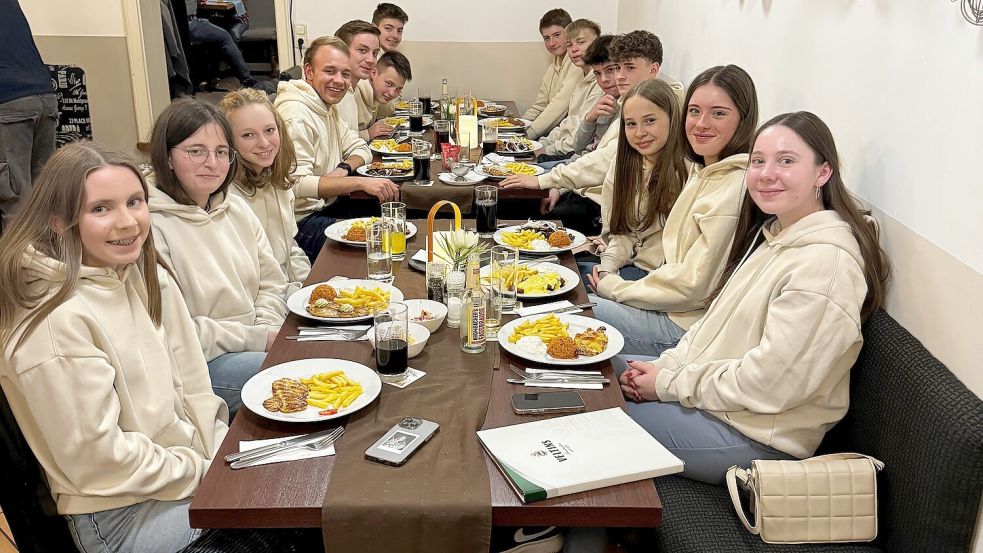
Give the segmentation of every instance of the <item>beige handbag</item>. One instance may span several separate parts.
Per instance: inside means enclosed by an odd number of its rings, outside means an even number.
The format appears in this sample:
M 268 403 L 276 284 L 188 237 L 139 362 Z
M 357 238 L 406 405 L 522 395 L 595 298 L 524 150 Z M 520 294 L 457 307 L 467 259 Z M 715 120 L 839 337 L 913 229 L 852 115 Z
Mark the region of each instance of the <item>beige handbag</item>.
M 726 473 L 727 486 L 738 516 L 748 531 L 761 537 L 766 543 L 830 543 L 872 541 L 877 535 L 877 495 L 876 474 L 885 465 L 875 458 L 855 453 L 842 453 L 814 457 L 798 461 L 754 460 L 749 471 L 733 465 Z M 737 487 L 739 481 L 749 492 L 754 525 L 750 524 L 741 505 Z

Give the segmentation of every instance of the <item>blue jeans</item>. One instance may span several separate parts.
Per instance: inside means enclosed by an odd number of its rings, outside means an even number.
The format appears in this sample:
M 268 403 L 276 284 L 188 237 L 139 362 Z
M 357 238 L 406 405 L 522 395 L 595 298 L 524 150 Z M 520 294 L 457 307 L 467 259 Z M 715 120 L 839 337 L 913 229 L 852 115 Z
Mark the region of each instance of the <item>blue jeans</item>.
M 236 352 L 224 354 L 207 363 L 211 379 L 213 391 L 228 404 L 231 420 L 242 405 L 241 396 L 241 391 L 246 381 L 258 372 L 266 357 L 266 352 Z
M 200 535 L 201 530 L 189 528 L 188 508 L 191 498 L 178 501 L 164 501 L 148 500 L 131 506 L 88 514 L 67 516 L 70 531 L 80 552 L 85 553 L 175 553 L 191 543 Z
M 659 356 L 662 352 L 676 346 L 686 331 L 674 323 L 665 312 L 640 309 L 591 294 L 589 300 L 598 304 L 593 308 L 594 316 L 620 331 L 625 340 L 625 345 L 622 354 Z
M 626 412 L 672 453 L 684 461 L 685 467 L 681 476 L 710 484 L 723 485 L 726 471 L 731 465 L 749 466 L 753 459 L 791 460 L 795 457 L 764 445 L 744 435 L 723 421 L 699 409 L 684 407 L 677 403 L 650 402 L 636 403 L 630 400 L 626 402 Z M 620 376 L 627 368 L 626 357 L 618 355 L 612 362 L 615 372 Z M 632 356 L 634 361 L 651 361 L 654 357 Z
M 637 267 L 633 265 L 627 265 L 618 270 L 619 275 L 622 279 L 632 281 L 639 280 L 648 274 L 648 271 Z M 577 264 L 583 281 L 585 286 L 589 286 L 589 282 L 586 276 L 591 274 L 594 266 L 599 264 L 599 262 L 589 261 L 579 261 L 578 259 Z
M 241 52 L 229 32 L 205 19 L 191 18 L 189 22 L 189 33 L 191 41 L 214 47 L 220 50 L 226 63 L 231 67 L 235 75 L 244 86 L 250 86 L 256 82 L 252 77 Z
M 324 232 L 326 228 L 339 220 L 326 214 L 322 211 L 315 211 L 305 218 L 297 222 L 298 228 L 297 234 L 294 237 L 298 245 L 305 253 L 312 265 L 314 263 L 326 239 Z

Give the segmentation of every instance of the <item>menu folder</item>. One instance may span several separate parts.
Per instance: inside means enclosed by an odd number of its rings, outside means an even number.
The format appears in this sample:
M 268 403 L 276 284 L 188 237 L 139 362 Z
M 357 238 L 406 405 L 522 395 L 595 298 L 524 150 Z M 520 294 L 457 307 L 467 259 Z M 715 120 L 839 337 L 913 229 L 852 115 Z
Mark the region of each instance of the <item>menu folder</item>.
M 541 420 L 477 432 L 480 442 L 524 503 L 677 473 L 683 471 L 683 462 L 668 450 L 619 408 L 603 410 Z

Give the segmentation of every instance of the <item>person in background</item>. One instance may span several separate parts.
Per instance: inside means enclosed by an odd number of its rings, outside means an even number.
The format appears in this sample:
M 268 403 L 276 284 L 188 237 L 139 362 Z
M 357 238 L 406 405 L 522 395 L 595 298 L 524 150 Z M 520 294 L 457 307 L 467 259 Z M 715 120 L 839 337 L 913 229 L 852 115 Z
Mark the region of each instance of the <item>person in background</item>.
M 0 0 L 0 37 L 0 73 L 3 77 L 0 81 L 0 233 L 11 224 L 11 220 L 30 196 L 33 180 L 40 173 L 42 166 L 55 149 L 59 108 L 47 66 L 42 60 L 34 41 L 29 24 L 17 0 Z
M 359 20 L 353 20 L 344 24 L 335 31 L 335 36 L 343 41 L 349 48 L 349 89 L 339 105 L 343 119 L 353 130 L 360 130 L 360 122 L 369 121 L 373 115 L 370 108 L 358 93 L 358 87 L 361 82 L 371 79 L 376 69 L 376 61 L 379 56 L 380 48 L 380 32 L 377 27 L 365 21 Z M 389 134 L 394 129 L 389 126 Z M 364 125 L 368 129 L 368 122 Z
M 702 72 L 691 83 L 684 103 L 687 116 L 682 121 L 686 138 L 686 156 L 694 165 L 687 181 L 667 217 L 662 232 L 662 246 L 665 262 L 637 280 L 628 280 L 602 266 L 594 266 L 588 278 L 590 286 L 597 290 L 595 316 L 625 334 L 625 354 L 657 355 L 676 344 L 686 331 L 705 314 L 706 300 L 717 285 L 734 237 L 751 141 L 757 121 L 758 105 L 754 84 L 750 76 L 740 67 L 729 65 L 713 67 Z
M 578 19 L 569 24 L 564 31 L 567 42 L 567 55 L 573 65 L 582 71 L 582 77 L 573 88 L 569 97 L 566 116 L 548 135 L 537 139 L 544 146 L 538 153 L 538 162 L 566 160 L 574 154 L 574 142 L 575 134 L 585 113 L 590 110 L 602 94 L 590 66 L 584 62 L 584 57 L 591 44 L 600 34 L 600 27 L 593 21 L 586 19 Z
M 386 123 L 383 119 L 393 114 L 395 101 L 400 95 L 407 82 L 412 79 L 412 72 L 409 60 L 401 52 L 391 51 L 382 54 L 376 62 L 376 67 L 371 78 L 359 82 L 355 90 L 356 102 L 359 107 L 359 136 L 367 141 L 392 135 L 394 127 Z
M 883 301 L 889 264 L 879 244 L 875 227 L 867 222 L 841 179 L 839 160 L 833 137 L 824 122 L 809 111 L 782 114 L 765 123 L 752 141 L 746 193 L 742 191 L 734 245 L 725 258 L 725 268 L 705 316 L 688 330 L 678 345 L 650 361 L 640 358 L 616 364 L 629 415 L 686 463 L 682 476 L 722 486 L 726 469 L 732 465 L 748 466 L 753 459 L 800 459 L 812 456 L 826 432 L 847 413 L 851 370 L 863 343 L 861 324 Z
M 347 93 L 350 70 L 348 46 L 338 37 L 321 37 L 313 41 L 304 56 L 304 78 L 280 83 L 274 106 L 283 119 L 297 154 L 297 165 L 292 175 L 296 180 L 294 190 L 296 198 L 294 211 L 298 226 L 297 243 L 313 262 L 324 243 L 324 230 L 339 217 L 349 215 L 344 203 L 336 200 L 356 190 L 361 190 L 385 202 L 398 198 L 399 188 L 389 179 L 353 176 L 355 169 L 372 161 L 372 155 L 366 143 L 342 119 L 337 105 Z
M 607 247 L 600 255 L 600 268 L 606 272 L 620 274 L 625 280 L 634 280 L 661 266 L 664 261 L 662 238 L 663 225 L 687 179 L 681 107 L 670 84 L 657 79 L 649 79 L 628 90 L 623 106 L 617 156 L 604 181 L 601 204 Z
M 258 81 L 252 77 L 241 52 L 229 32 L 205 19 L 197 17 L 198 5 L 198 0 L 185 0 L 191 41 L 215 47 L 222 53 L 223 59 L 230 67 L 242 86 L 254 88 L 273 94 L 277 89 L 272 83 L 264 81 Z
M 272 252 L 287 279 L 286 297 L 302 287 L 310 271 L 311 265 L 306 255 L 296 242 L 297 225 L 294 216 L 294 177 L 290 174 L 296 166 L 296 157 L 292 141 L 285 131 L 285 124 L 264 93 L 249 89 L 229 92 L 222 100 L 220 105 L 232 128 L 235 149 L 240 160 L 231 190 L 246 200 L 261 223 L 272 248 Z
M 227 120 L 215 106 L 190 100 L 179 100 L 166 107 L 155 123 L 151 138 L 151 165 L 153 169 L 149 201 L 155 243 L 160 257 L 173 273 L 184 294 L 185 301 L 196 325 L 200 346 L 207 360 L 213 388 L 228 404 L 233 415 L 241 405 L 240 391 L 245 382 L 259 370 L 285 317 L 287 282 L 259 220 L 243 198 L 227 191 L 239 166 L 233 148 L 233 135 Z
M 566 54 L 566 39 L 564 30 L 573 21 L 569 13 L 562 9 L 552 9 L 545 13 L 539 23 L 539 30 L 547 50 L 553 58 L 545 72 L 536 99 L 521 117 L 534 122 L 527 130 L 528 138 L 534 139 L 547 134 L 565 117 L 569 98 L 572 90 L 583 77 L 581 71 L 574 65 Z
M 372 23 L 378 27 L 381 33 L 381 49 L 385 52 L 389 52 L 396 51 L 401 43 L 405 25 L 408 23 L 409 18 L 407 13 L 397 5 L 390 3 L 379 3 L 372 14 Z

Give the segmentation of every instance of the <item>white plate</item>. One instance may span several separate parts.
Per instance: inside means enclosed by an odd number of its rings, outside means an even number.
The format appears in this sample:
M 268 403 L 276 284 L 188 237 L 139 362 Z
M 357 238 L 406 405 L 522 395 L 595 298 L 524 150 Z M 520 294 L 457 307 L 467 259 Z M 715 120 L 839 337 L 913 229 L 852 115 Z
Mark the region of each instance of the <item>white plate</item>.
M 484 165 L 477 165 L 474 170 L 475 173 L 485 178 L 496 180 L 504 180 L 508 176 L 503 176 L 491 175 L 484 172 Z M 542 174 L 546 171 L 543 168 L 537 165 L 526 163 L 534 168 L 534 174 L 528 176 L 537 176 Z
M 518 248 L 520 252 L 532 254 L 554 254 L 571 250 L 585 244 L 587 239 L 585 235 L 573 229 L 565 228 L 564 231 L 571 235 L 573 239 L 571 245 L 561 248 L 552 248 L 544 250 L 538 250 Z M 504 232 L 517 232 L 523 225 L 516 225 L 499 229 L 494 233 L 493 238 L 496 243 L 502 245 L 509 245 L 502 238 L 501 234 Z
M 251 411 L 262 417 L 273 420 L 287 422 L 320 422 L 346 416 L 370 404 L 381 392 L 381 382 L 376 372 L 364 365 L 348 360 L 325 358 L 313 358 L 292 361 L 270 367 L 256 374 L 248 380 L 241 390 L 241 398 L 244 405 Z M 323 416 L 317 414 L 324 409 L 308 406 L 306 410 L 294 413 L 271 412 L 263 407 L 262 402 L 272 396 L 271 383 L 280 378 L 292 378 L 309 377 L 315 374 L 341 369 L 348 378 L 362 385 L 363 393 L 347 407 L 339 410 L 338 414 Z
M 354 241 L 344 238 L 350 228 L 355 221 L 363 221 L 371 218 L 356 218 L 339 221 L 327 227 L 324 232 L 326 237 L 340 243 L 365 248 L 365 241 Z M 407 222 L 406 238 L 408 240 L 417 234 L 417 227 L 411 222 Z
M 399 176 L 389 176 L 371 175 L 366 172 L 369 170 L 369 164 L 360 166 L 356 169 L 356 173 L 362 176 L 373 178 L 387 178 L 393 181 L 401 181 L 411 179 L 413 178 L 414 174 L 413 170 L 411 168 L 405 175 Z
M 517 293 L 519 299 L 533 299 L 553 297 L 562 295 L 572 290 L 576 289 L 580 282 L 580 276 L 575 272 L 568 268 L 558 264 L 550 263 L 538 263 L 530 267 L 542 272 L 557 272 L 564 282 L 563 286 L 553 291 L 542 294 L 531 294 Z M 480 276 L 484 279 L 490 275 L 491 269 L 491 265 L 484 265 L 480 271 Z
M 498 336 L 498 341 L 506 351 L 521 358 L 538 363 L 557 365 L 585 365 L 607 360 L 620 353 L 624 346 L 624 337 L 617 329 L 599 320 L 578 315 L 560 314 L 555 315 L 564 323 L 569 323 L 568 334 L 572 338 L 578 333 L 590 328 L 606 327 L 608 342 L 606 349 L 600 355 L 589 357 L 582 356 L 575 359 L 556 359 L 546 355 L 534 355 L 520 348 L 515 344 L 508 341 L 515 327 L 528 320 L 537 320 L 547 315 L 541 314 L 514 319 L 499 329 Z
M 531 140 L 532 148 L 527 150 L 517 151 L 500 151 L 496 150 L 497 154 L 505 156 L 530 154 L 543 147 L 540 142 L 535 140 Z M 501 137 L 499 140 L 503 140 Z
M 525 131 L 531 124 L 533 122 L 527 119 L 518 118 L 514 118 L 524 123 L 524 126 L 501 126 L 497 127 L 499 131 Z M 486 124 L 489 122 L 506 119 L 506 117 L 500 117 L 490 117 L 483 120 L 482 124 Z
M 465 181 L 456 181 L 456 175 L 449 172 L 443 172 L 438 174 L 439 181 L 452 186 L 464 186 L 477 184 L 486 178 L 472 170 L 464 177 Z
M 498 118 L 503 117 L 507 110 L 507 106 L 501 104 L 489 103 L 485 103 L 485 105 L 478 109 L 479 116 L 484 117 L 494 117 Z M 498 107 L 502 108 L 499 113 L 491 114 L 486 114 L 486 107 Z
M 376 281 L 360 279 L 348 279 L 329 282 L 320 282 L 304 287 L 290 295 L 287 300 L 288 309 L 293 313 L 306 318 L 323 322 L 340 323 L 346 323 L 371 319 L 373 315 L 367 315 L 359 317 L 339 318 L 317 317 L 307 311 L 306 306 L 312 292 L 317 285 L 324 284 L 329 284 L 339 292 L 343 290 L 352 291 L 358 286 L 365 288 L 381 288 L 390 292 L 390 302 L 402 301 L 404 297 L 399 289 L 389 284 Z
M 413 156 L 413 151 L 405 152 L 397 152 L 380 149 L 373 147 L 370 140 L 369 145 L 370 150 L 381 155 L 390 156 Z

